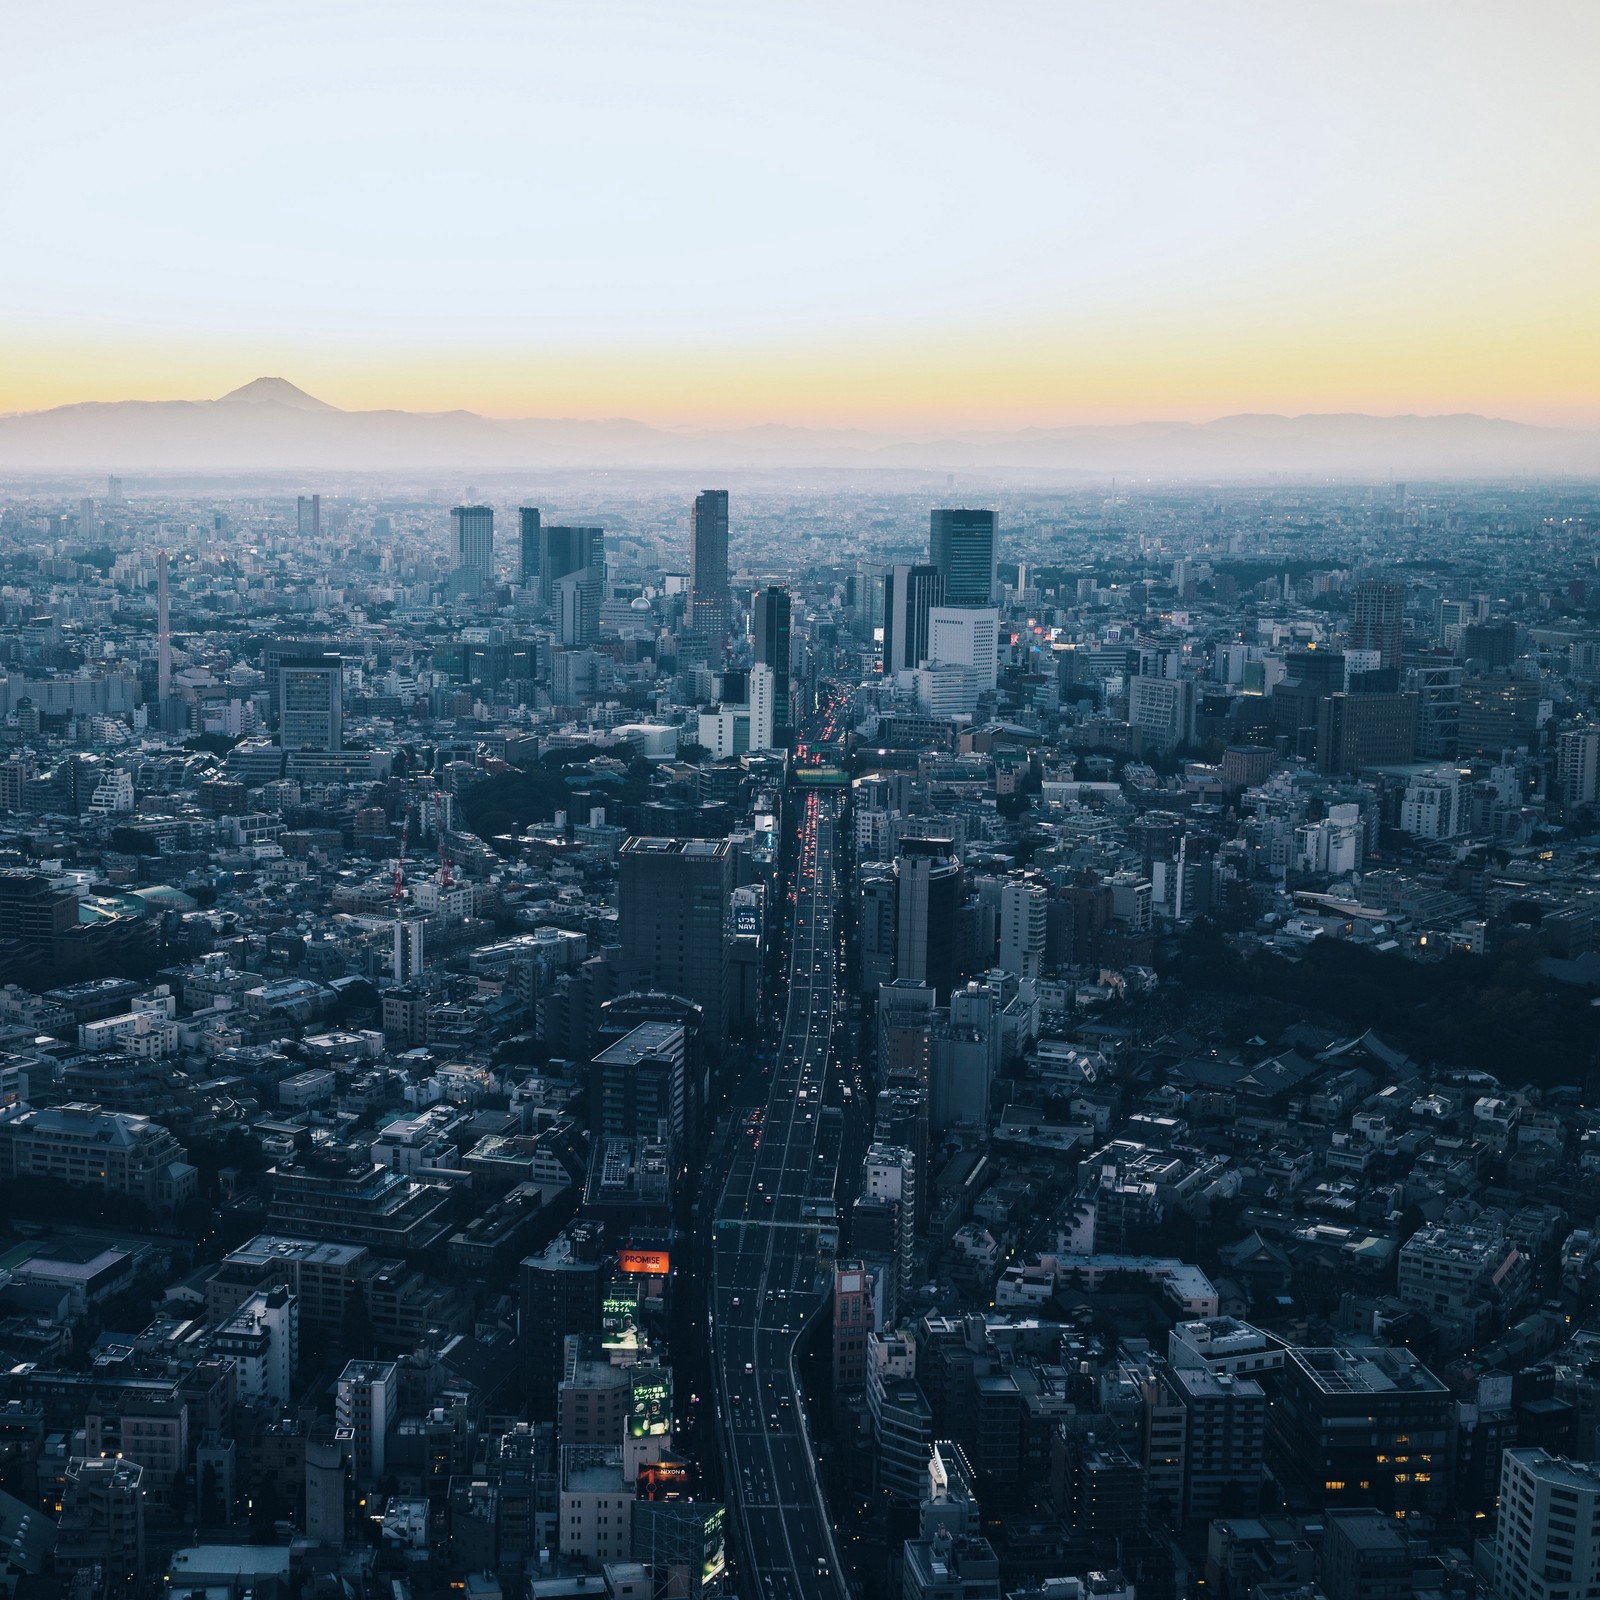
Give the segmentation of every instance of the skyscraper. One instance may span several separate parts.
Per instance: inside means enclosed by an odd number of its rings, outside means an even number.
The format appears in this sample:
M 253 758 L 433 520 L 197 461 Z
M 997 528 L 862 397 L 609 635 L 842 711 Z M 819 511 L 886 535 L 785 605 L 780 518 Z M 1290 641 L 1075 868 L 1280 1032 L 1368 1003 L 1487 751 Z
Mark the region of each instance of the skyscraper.
M 537 507 L 521 507 L 519 511 L 520 537 L 519 580 L 525 586 L 541 577 L 541 535 L 540 512 Z
M 885 574 L 883 616 L 883 671 L 887 675 L 906 670 L 915 670 L 927 656 L 929 640 L 929 615 L 932 608 L 942 603 L 944 594 L 944 578 L 936 567 L 928 564 L 891 566 Z
M 1400 668 L 1402 654 L 1404 587 L 1400 584 L 1369 578 L 1356 583 L 1351 592 L 1349 619 L 1349 649 L 1379 651 L 1381 669 Z
M 992 510 L 938 509 L 931 512 L 930 559 L 944 580 L 943 604 L 953 606 L 988 606 L 994 598 L 996 543 L 996 515 Z
M 694 500 L 690 531 L 690 595 L 689 618 L 692 627 L 716 638 L 726 635 L 731 621 L 728 563 L 729 506 L 727 490 L 704 490 Z
M 283 661 L 278 668 L 278 701 L 280 709 L 280 743 L 285 750 L 312 750 L 334 752 L 342 750 L 342 701 L 343 669 L 341 657 L 332 654 L 310 659 Z
M 588 526 L 543 525 L 539 529 L 537 570 L 546 602 L 552 599 L 555 584 L 562 578 L 591 568 L 599 571 L 603 583 L 605 564 L 603 528 Z
M 897 891 L 895 978 L 925 981 L 933 986 L 941 1003 L 947 1003 L 960 974 L 959 913 L 962 897 L 962 868 L 950 839 L 902 839 L 895 864 Z
M 618 856 L 618 927 L 624 971 L 629 981 L 689 998 L 702 1008 L 707 1049 L 719 1054 L 726 1040 L 729 972 L 725 908 L 734 885 L 734 857 L 729 840 L 634 837 L 623 843 Z
M 791 726 L 789 701 L 791 630 L 791 598 L 787 588 L 772 584 L 755 596 L 753 608 L 753 641 L 755 662 L 770 667 L 773 674 L 773 721 L 775 736 L 781 742 Z
M 168 552 L 160 550 L 156 558 L 158 589 L 158 702 L 164 702 L 170 698 L 172 685 L 172 653 L 170 627 L 169 566 Z
M 302 536 L 321 537 L 320 494 L 314 494 L 308 497 L 303 496 L 297 497 L 297 530 Z
M 454 569 L 477 572 L 484 586 L 493 584 L 494 575 L 494 549 L 493 509 L 487 506 L 458 506 L 451 511 L 451 546 Z

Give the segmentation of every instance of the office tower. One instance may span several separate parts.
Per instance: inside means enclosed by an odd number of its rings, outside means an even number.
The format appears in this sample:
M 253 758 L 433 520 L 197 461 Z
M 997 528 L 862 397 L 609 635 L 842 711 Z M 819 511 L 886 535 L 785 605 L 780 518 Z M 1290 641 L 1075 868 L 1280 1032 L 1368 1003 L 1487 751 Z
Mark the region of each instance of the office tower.
M 885 572 L 883 612 L 883 670 L 886 675 L 916 669 L 928 655 L 930 611 L 942 603 L 945 595 L 944 578 L 935 565 L 892 566 Z
M 1410 663 L 1403 669 L 1400 685 L 1404 692 L 1416 695 L 1418 700 L 1417 755 L 1424 759 L 1451 759 L 1458 753 L 1463 669 L 1451 659 L 1428 656 Z
M 693 502 L 690 536 L 690 575 L 689 620 L 694 628 L 718 640 L 727 634 L 731 621 L 728 562 L 729 508 L 727 490 L 705 490 Z
M 1557 748 L 1557 776 L 1563 799 L 1567 805 L 1593 804 L 1600 796 L 1600 727 L 1582 727 L 1560 733 Z
M 1037 978 L 1041 973 L 1046 939 L 1048 913 L 1048 892 L 1042 884 L 1008 881 L 1002 885 L 1000 893 L 1000 937 L 999 964 L 1002 970 L 1012 973 L 1023 979 Z
M 320 493 L 309 496 L 301 496 L 297 498 L 297 530 L 300 535 L 316 538 L 321 536 L 321 516 Z
M 1403 585 L 1370 578 L 1359 582 L 1351 589 L 1349 620 L 1349 649 L 1379 651 L 1381 668 L 1400 668 L 1402 652 L 1404 592 Z
M 877 1070 L 880 1084 L 898 1083 L 912 1085 L 926 1092 L 930 1082 L 931 1034 L 938 996 L 932 984 L 922 979 L 905 977 L 882 983 L 877 989 Z
M 852 630 L 859 641 L 872 642 L 884 625 L 883 602 L 885 569 L 880 564 L 858 560 L 850 579 L 850 602 L 852 613 Z
M 777 729 L 777 705 L 781 684 L 787 685 L 787 673 L 781 680 L 765 662 L 757 662 L 749 671 L 746 690 L 749 719 L 749 750 L 756 751 L 773 749 L 778 742 Z
M 992 510 L 942 509 L 931 511 L 930 560 L 944 581 L 944 604 L 955 606 L 988 606 L 994 599 L 996 547 L 996 516 Z
M 1502 1456 L 1499 1515 L 1492 1553 L 1493 1592 L 1502 1600 L 1590 1600 L 1600 1592 L 1600 1468 L 1589 1462 L 1574 1462 L 1538 1448 L 1510 1448 Z
M 565 1341 L 569 1335 L 597 1334 L 601 1331 L 603 1296 L 610 1271 L 604 1254 L 604 1230 L 597 1222 L 574 1222 L 541 1253 L 522 1260 L 519 1336 L 529 1397 L 530 1414 L 535 1421 L 553 1421 L 557 1413 L 557 1392 L 564 1369 Z
M 172 653 L 170 629 L 169 574 L 169 558 L 166 550 L 159 550 L 156 557 L 158 593 L 158 702 L 164 702 L 171 697 Z
M 789 700 L 791 655 L 791 599 L 787 587 L 772 585 L 755 595 L 753 606 L 753 641 L 755 662 L 770 667 L 774 679 L 773 712 L 774 737 L 785 739 L 792 725 Z
M 955 607 L 947 604 L 931 606 L 928 615 L 927 659 L 934 664 L 965 667 L 975 673 L 980 691 L 995 689 L 998 676 L 999 612 L 993 607 Z
M 865 1162 L 865 1194 L 869 1200 L 896 1206 L 895 1241 L 895 1272 L 896 1304 L 902 1304 L 909 1295 L 913 1277 L 917 1176 L 913 1152 L 906 1147 L 874 1142 L 868 1149 Z
M 1130 727 L 1138 732 L 1146 744 L 1162 750 L 1192 742 L 1195 733 L 1196 685 L 1193 679 L 1134 676 L 1128 684 L 1128 720 Z
M 591 1060 L 589 1093 L 591 1129 L 599 1136 L 666 1141 L 679 1160 L 685 1147 L 688 1093 L 685 1028 L 667 1022 L 651 1021 L 638 1024 L 622 1038 L 606 1044 Z
M 119 477 L 112 475 L 107 478 L 107 504 L 118 507 L 124 504 L 123 484 Z
M 1320 698 L 1317 709 L 1316 766 L 1324 774 L 1354 773 L 1367 766 L 1409 763 L 1415 754 L 1419 707 L 1417 695 L 1393 693 L 1359 694 L 1338 693 Z
M 365 1487 L 378 1483 L 386 1474 L 388 1433 L 399 1415 L 399 1368 L 393 1361 L 349 1360 L 336 1382 L 336 1427 L 350 1430 L 353 1468 L 357 1482 Z
M 577 649 L 593 642 L 596 636 L 602 599 L 600 574 L 593 568 L 585 568 L 556 579 L 551 586 L 550 603 L 559 644 L 566 649 Z
M 86 541 L 96 538 L 98 533 L 95 502 L 92 497 L 84 497 L 79 501 L 78 531 L 80 538 Z
M 903 839 L 895 863 L 897 883 L 895 979 L 921 980 L 933 986 L 941 1003 L 946 1003 L 960 975 L 959 912 L 962 896 L 962 870 L 949 839 Z
M 603 528 L 589 526 L 557 525 L 541 525 L 538 530 L 538 572 L 546 600 L 550 598 L 550 588 L 559 579 L 587 568 L 596 568 L 603 574 L 605 569 L 604 538 Z
M 1268 1448 L 1273 1471 L 1295 1503 L 1374 1505 L 1385 1512 L 1412 1511 L 1435 1514 L 1447 1501 L 1457 1406 L 1449 1389 L 1404 1348 L 1363 1348 L 1289 1346 L 1269 1418 Z
M 709 1051 L 718 1056 L 726 1042 L 728 971 L 726 908 L 734 883 L 734 852 L 728 840 L 633 837 L 624 842 L 618 856 L 618 933 L 622 949 L 622 965 L 629 981 L 685 997 L 700 1006 L 704 1020 L 703 1038 Z
M 280 744 L 284 750 L 313 750 L 331 752 L 342 750 L 342 706 L 343 662 L 339 655 L 327 654 L 315 659 L 285 660 L 279 665 L 277 674 L 280 715 Z
M 455 570 L 475 573 L 484 587 L 492 585 L 495 577 L 493 514 L 491 507 L 479 505 L 454 507 L 451 512 L 451 541 L 452 565 Z
M 541 578 L 541 535 L 540 510 L 532 507 L 521 507 L 519 511 L 519 580 L 525 586 Z

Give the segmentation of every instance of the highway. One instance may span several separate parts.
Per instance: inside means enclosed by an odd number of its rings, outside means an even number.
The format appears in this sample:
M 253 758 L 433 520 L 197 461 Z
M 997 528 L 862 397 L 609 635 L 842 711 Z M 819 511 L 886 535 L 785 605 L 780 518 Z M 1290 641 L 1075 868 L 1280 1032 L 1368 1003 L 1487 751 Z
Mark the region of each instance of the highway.
M 792 908 L 793 922 L 785 1022 L 772 1064 L 768 1103 L 749 1110 L 736 1128 L 715 1230 L 711 1298 L 719 1422 L 729 1507 L 740 1558 L 740 1593 L 769 1600 L 847 1600 L 848 1594 L 815 1464 L 794 1365 L 795 1344 L 810 1316 L 831 1314 L 819 1267 L 815 1203 L 834 1200 L 838 1140 L 818 1140 L 835 1020 L 839 954 L 835 925 L 838 798 L 812 793 L 802 801 Z

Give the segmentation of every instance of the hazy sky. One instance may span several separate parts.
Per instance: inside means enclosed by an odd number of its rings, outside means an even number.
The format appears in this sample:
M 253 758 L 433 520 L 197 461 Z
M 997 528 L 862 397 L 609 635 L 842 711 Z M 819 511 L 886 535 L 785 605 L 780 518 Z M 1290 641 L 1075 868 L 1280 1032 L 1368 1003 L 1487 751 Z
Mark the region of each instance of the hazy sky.
M 207 397 L 271 372 L 341 405 L 728 422 L 1019 424 L 1215 415 L 1238 410 L 1478 411 L 1600 426 L 1600 149 L 1592 109 L 1600 4 L 1428 3 L 891 3 L 553 3 L 57 0 L 4 7 L 0 44 L 0 410 L 82 399 Z

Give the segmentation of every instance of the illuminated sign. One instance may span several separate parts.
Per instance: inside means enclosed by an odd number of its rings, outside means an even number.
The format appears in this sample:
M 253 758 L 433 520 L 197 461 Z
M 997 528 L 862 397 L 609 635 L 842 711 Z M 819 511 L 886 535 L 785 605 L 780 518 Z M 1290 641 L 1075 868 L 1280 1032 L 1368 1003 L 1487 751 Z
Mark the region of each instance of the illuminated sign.
M 636 1374 L 631 1387 L 630 1412 L 627 1427 L 631 1438 L 659 1437 L 670 1433 L 672 1422 L 672 1389 L 669 1375 L 665 1373 Z
M 645 1276 L 667 1276 L 670 1271 L 670 1255 L 667 1251 L 636 1249 L 623 1249 L 618 1252 L 618 1269 L 625 1274 Z

